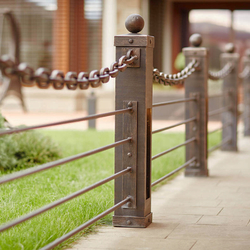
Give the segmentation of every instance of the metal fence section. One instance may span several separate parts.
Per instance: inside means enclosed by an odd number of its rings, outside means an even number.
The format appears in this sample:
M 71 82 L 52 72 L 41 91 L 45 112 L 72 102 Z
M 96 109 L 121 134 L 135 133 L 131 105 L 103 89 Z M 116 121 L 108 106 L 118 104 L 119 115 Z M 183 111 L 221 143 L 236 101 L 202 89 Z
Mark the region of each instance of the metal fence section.
M 196 157 L 193 157 L 193 158 L 184 163 L 183 165 L 177 168 L 166 175 L 157 180 L 151 184 L 152 187 L 158 184 L 166 179 L 170 177 L 174 174 L 187 167 L 194 163 L 196 161 Z M 188 146 L 189 144 L 193 143 L 197 140 L 195 136 L 178 145 L 156 155 L 152 157 L 152 161 L 175 150 L 179 148 L 184 146 Z M 180 103 L 195 102 L 197 106 L 198 105 L 197 101 L 198 101 L 197 97 L 193 97 L 189 98 L 186 98 L 178 100 L 170 101 L 161 103 L 157 103 L 153 104 L 153 108 L 157 108 L 158 107 L 163 106 Z M 179 126 L 190 123 L 196 123 L 197 121 L 197 117 L 195 116 L 185 120 L 167 127 L 159 129 L 152 131 L 152 134 L 154 134 L 168 130 L 173 128 Z
M 76 119 L 27 127 L 0 131 L 0 136 L 4 136 L 25 131 L 75 122 L 87 121 L 108 116 L 115 116 L 115 142 L 99 148 L 62 159 L 47 163 L 0 178 L 0 184 L 2 184 L 82 158 L 110 149 L 115 147 L 115 169 L 114 174 L 94 184 L 23 216 L 0 227 L 1 232 L 32 218 L 110 181 L 115 179 L 115 189 L 114 206 L 70 232 L 41 249 L 51 249 L 78 232 L 82 230 L 109 213 L 114 212 L 113 225 L 121 227 L 146 227 L 152 222 L 151 199 L 151 187 L 185 168 L 185 176 L 208 176 L 207 158 L 208 153 L 218 148 L 231 151 L 237 151 L 238 95 L 238 80 L 240 75 L 244 84 L 245 112 L 245 135 L 250 135 L 250 95 L 248 66 L 250 68 L 250 51 L 244 59 L 245 68 L 241 74 L 238 73 L 239 55 L 229 46 L 226 52 L 221 55 L 221 69 L 218 73 L 208 71 L 208 48 L 200 47 L 202 40 L 201 35 L 195 34 L 190 37 L 191 47 L 183 48 L 187 68 L 177 74 L 164 74 L 157 69 L 153 70 L 153 59 L 154 37 L 137 33 L 142 30 L 144 21 L 140 15 L 130 15 L 126 21 L 126 26 L 131 34 L 115 36 L 116 57 L 117 61 L 108 68 L 104 68 L 99 71 L 95 70 L 89 73 L 81 72 L 77 77 L 76 73 L 68 72 L 65 77 L 60 71 L 53 71 L 51 75 L 44 69 L 38 69 L 36 72 L 25 64 L 16 65 L 7 57 L 1 57 L 0 67 L 5 77 L 20 76 L 25 86 L 33 86 L 35 81 L 40 88 L 46 88 L 52 85 L 55 89 L 61 89 L 66 85 L 68 89 L 75 90 L 78 86 L 82 89 L 87 89 L 89 85 L 97 88 L 101 82 L 106 83 L 110 77 L 116 77 L 115 99 L 115 111 L 101 114 L 95 114 Z M 185 163 L 166 175 L 151 184 L 151 165 L 152 161 L 181 147 L 185 147 Z M 177 104 L 185 104 L 185 116 L 184 120 L 169 126 L 152 131 L 152 108 Z M 185 124 L 185 141 L 152 157 L 151 153 L 152 141 L 152 135 L 168 130 Z M 170 85 L 183 84 L 185 91 L 185 97 L 181 99 L 152 104 L 152 86 L 153 80 L 164 85 Z M 223 84 L 222 93 L 208 97 L 208 78 L 223 78 Z M 222 129 L 222 139 L 219 144 L 207 150 L 207 136 Z M 222 116 L 222 126 L 207 133 L 208 118 L 219 114 Z M 222 107 L 208 112 L 208 100 L 221 97 Z M 124 72 L 118 75 L 119 71 Z
M 222 139 L 220 143 L 208 149 L 208 153 L 220 148 L 223 150 L 237 151 L 237 137 L 238 115 L 238 77 L 239 59 L 239 55 L 236 53 L 234 53 L 234 45 L 229 43 L 226 47 L 226 53 L 221 54 L 221 63 L 222 69 L 218 72 L 211 74 L 210 72 L 209 77 L 210 79 L 217 80 L 222 79 L 223 81 L 222 94 L 212 95 L 214 96 L 209 96 L 209 101 L 213 101 L 214 98 L 220 98 L 222 103 L 222 107 L 207 113 L 209 118 L 216 115 L 221 115 L 221 121 L 222 123 L 221 127 L 209 132 L 208 135 L 212 135 L 211 134 L 221 130 L 222 132 Z
M 47 163 L 28 169 L 11 174 L 4 177 L 0 178 L 0 185 L 30 175 L 53 168 L 57 166 L 89 156 L 109 149 L 114 148 L 121 147 L 122 145 L 131 144 L 136 140 L 136 134 L 131 134 L 127 133 L 127 137 L 114 142 L 114 143 L 89 151 L 65 158 Z M 30 130 L 75 122 L 85 121 L 93 119 L 101 118 L 109 116 L 118 115 L 126 115 L 127 118 L 123 126 L 130 127 L 136 127 L 137 121 L 136 122 L 137 107 L 136 103 L 130 102 L 124 102 L 124 108 L 122 109 L 107 113 L 92 115 L 86 117 L 70 120 L 57 122 L 22 128 L 16 129 L 11 129 L 5 130 L 0 132 L 0 136 L 6 136 L 15 133 L 19 133 Z M 119 171 L 116 171 L 113 175 L 102 180 L 92 185 L 67 196 L 63 198 L 36 210 L 28 214 L 14 220 L 0 227 L 0 233 L 10 228 L 28 220 L 36 216 L 62 204 L 87 192 L 106 183 L 119 177 L 132 174 L 132 168 L 130 165 Z M 132 200 L 132 196 L 128 195 L 117 202 L 113 207 L 102 213 L 96 217 L 85 223 L 78 228 L 70 232 L 53 242 L 41 249 L 51 249 L 70 237 L 93 223 L 101 218 L 117 209 L 126 204 Z M 131 122 L 134 124 L 127 124 Z
M 225 112 L 230 112 L 231 110 L 231 106 L 226 106 L 228 107 L 222 107 L 215 110 L 211 111 L 208 112 L 208 124 L 209 122 L 209 118 L 217 115 L 221 115 Z M 227 127 L 232 125 L 231 121 L 227 121 L 229 122 L 224 122 L 221 126 L 215 129 L 208 131 L 208 141 L 209 141 L 210 134 L 211 135 L 215 133 L 220 131 L 221 132 Z M 229 137 L 223 140 L 215 146 L 208 148 L 208 151 L 209 153 L 214 151 L 215 150 L 220 148 L 225 144 L 229 143 L 229 142 L 231 139 L 230 135 Z M 214 95 L 209 96 L 209 99 L 208 97 L 209 102 L 212 101 L 216 98 L 220 99 L 221 103 L 222 103 L 224 98 L 230 97 L 230 92 L 227 93 Z

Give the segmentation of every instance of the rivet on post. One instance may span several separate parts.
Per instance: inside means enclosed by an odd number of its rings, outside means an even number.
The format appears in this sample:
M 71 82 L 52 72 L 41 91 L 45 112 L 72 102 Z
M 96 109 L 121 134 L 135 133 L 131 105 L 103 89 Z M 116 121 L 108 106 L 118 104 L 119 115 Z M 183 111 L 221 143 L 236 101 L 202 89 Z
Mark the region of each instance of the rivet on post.
M 133 103 L 131 101 L 129 102 L 128 103 L 128 107 L 133 107 Z

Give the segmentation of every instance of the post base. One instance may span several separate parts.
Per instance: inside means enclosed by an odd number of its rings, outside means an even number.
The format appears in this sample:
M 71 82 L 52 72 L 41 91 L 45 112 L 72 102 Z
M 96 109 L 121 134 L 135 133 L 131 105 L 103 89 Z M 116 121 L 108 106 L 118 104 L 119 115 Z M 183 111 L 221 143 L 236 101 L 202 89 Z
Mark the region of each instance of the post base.
M 207 169 L 205 170 L 197 168 L 187 168 L 185 171 L 185 177 L 208 177 L 209 175 L 209 170 Z
M 145 228 L 151 224 L 152 222 L 152 213 L 151 213 L 144 217 L 125 216 L 118 216 L 114 215 L 113 218 L 113 226 L 119 227 L 123 227 L 140 228 Z

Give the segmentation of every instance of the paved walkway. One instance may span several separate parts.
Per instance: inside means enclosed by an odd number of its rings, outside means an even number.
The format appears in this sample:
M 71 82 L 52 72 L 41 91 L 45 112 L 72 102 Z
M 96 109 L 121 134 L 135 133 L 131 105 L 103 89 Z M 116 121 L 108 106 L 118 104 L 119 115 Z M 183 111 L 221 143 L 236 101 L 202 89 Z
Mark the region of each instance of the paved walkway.
M 102 227 L 97 234 L 93 234 L 86 238 L 82 239 L 75 244 L 72 249 L 77 250 L 91 249 L 122 250 L 161 250 L 165 249 L 174 250 L 250 250 L 250 142 L 250 138 L 240 138 L 239 145 L 239 153 L 215 151 L 209 158 L 210 178 L 186 178 L 181 175 L 174 179 L 168 184 L 163 186 L 157 191 L 153 193 L 152 199 L 153 222 L 147 229 L 116 228 L 109 226 Z

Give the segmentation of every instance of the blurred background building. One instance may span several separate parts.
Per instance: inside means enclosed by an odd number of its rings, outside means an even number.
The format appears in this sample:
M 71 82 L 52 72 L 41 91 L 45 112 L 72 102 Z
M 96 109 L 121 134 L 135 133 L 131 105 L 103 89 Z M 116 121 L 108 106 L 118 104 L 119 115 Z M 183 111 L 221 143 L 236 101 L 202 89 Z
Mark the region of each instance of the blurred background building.
M 113 43 L 114 35 L 127 33 L 124 23 L 127 16 L 134 13 L 140 13 L 144 18 L 146 24 L 142 33 L 155 36 L 154 66 L 167 73 L 172 73 L 178 71 L 173 65 L 182 48 L 189 45 L 188 39 L 191 33 L 201 33 L 203 37 L 203 46 L 210 48 L 211 57 L 209 66 L 214 69 L 220 68 L 218 57 L 227 42 L 235 42 L 237 52 L 243 54 L 246 48 L 250 48 L 250 1 L 200 0 L 193 1 L 175 0 L 51 0 L 0 0 L 0 9 L 8 8 L 12 10 L 19 24 L 21 36 L 20 51 L 20 62 L 26 62 L 35 68 L 44 67 L 51 69 L 59 69 L 65 72 L 70 71 L 90 71 L 94 69 L 99 69 L 104 66 L 108 66 L 115 60 Z M 29 111 L 52 111 L 57 110 L 66 111 L 85 110 L 84 98 L 93 90 L 71 92 L 66 90 L 58 91 L 52 90 L 38 90 L 34 88 L 22 88 Z M 9 53 L 11 37 L 9 23 L 0 15 L 0 54 Z M 95 90 L 96 94 L 101 97 L 104 90 L 112 94 L 105 94 L 104 98 L 112 100 L 105 108 L 112 106 L 114 83 L 103 84 L 102 92 Z M 12 107 L 11 101 L 6 100 L 6 107 Z M 63 104 L 59 104 L 58 100 L 64 100 Z

